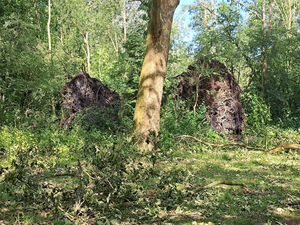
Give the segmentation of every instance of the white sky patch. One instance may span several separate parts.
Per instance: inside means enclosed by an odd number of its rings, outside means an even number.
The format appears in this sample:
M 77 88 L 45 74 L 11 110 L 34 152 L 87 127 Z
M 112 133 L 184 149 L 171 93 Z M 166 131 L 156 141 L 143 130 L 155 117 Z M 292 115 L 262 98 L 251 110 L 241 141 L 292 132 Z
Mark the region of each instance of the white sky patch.
M 182 40 L 189 43 L 193 41 L 193 37 L 195 34 L 194 32 L 189 26 L 191 22 L 192 16 L 186 9 L 184 12 L 183 7 L 186 5 L 192 5 L 195 0 L 180 0 L 180 3 L 175 12 L 174 19 L 176 22 L 181 23 L 182 23 L 184 30 L 184 36 L 183 34 L 184 40 Z

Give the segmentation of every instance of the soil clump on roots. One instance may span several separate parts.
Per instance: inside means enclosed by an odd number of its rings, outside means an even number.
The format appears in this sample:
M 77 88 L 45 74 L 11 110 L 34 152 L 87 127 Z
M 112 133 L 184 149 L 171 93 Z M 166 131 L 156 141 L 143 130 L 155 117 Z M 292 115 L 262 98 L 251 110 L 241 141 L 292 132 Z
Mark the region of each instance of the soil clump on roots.
M 71 81 L 66 83 L 62 90 L 63 94 L 63 98 L 62 107 L 69 112 L 69 117 L 63 121 L 63 126 L 67 127 L 79 112 L 83 112 L 85 118 L 90 122 L 97 121 L 97 117 L 100 109 L 100 113 L 103 117 L 103 112 L 108 110 L 110 112 L 104 116 L 116 117 L 118 110 L 116 106 L 120 99 L 119 94 L 111 90 L 105 85 L 95 78 L 91 78 L 88 73 L 84 72 L 76 75 Z M 98 110 L 97 114 L 95 112 Z
M 189 66 L 187 71 L 178 76 L 179 84 L 176 92 L 176 96 L 187 102 L 187 107 L 192 110 L 196 110 L 196 107 L 204 103 L 208 108 L 206 112 L 206 118 L 210 123 L 212 127 L 216 132 L 220 133 L 237 135 L 241 135 L 246 121 L 244 110 L 239 100 L 241 89 L 237 83 L 232 73 L 228 70 L 224 64 L 216 60 L 211 60 L 206 57 L 202 57 L 197 60 L 195 64 Z

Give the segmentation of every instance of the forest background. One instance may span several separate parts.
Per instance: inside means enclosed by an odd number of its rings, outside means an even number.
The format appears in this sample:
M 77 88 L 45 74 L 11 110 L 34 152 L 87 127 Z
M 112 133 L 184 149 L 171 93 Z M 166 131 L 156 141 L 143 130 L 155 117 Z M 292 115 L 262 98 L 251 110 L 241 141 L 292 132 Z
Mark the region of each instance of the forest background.
M 143 155 L 135 148 L 132 136 L 133 117 L 139 77 L 143 62 L 151 1 L 113 0 L 1 0 L 0 5 L 0 178 L 0 223 L 30 224 L 42 221 L 49 224 L 82 223 L 157 223 L 161 222 L 188 223 L 213 222 L 219 224 L 257 224 L 261 222 L 278 223 L 289 217 L 296 218 L 299 213 L 300 193 L 296 190 L 299 183 L 299 156 L 297 151 L 283 151 L 272 157 L 264 152 L 278 145 L 299 142 L 300 86 L 300 65 L 299 4 L 297 0 L 234 0 L 226 1 L 200 0 L 184 6 L 185 2 L 181 0 L 181 6 L 192 18 L 188 28 L 183 13 L 177 12 L 173 24 L 168 66 L 161 111 L 161 129 L 156 150 Z M 232 145 L 225 135 L 215 133 L 204 119 L 206 107 L 200 104 L 195 112 L 185 111 L 185 102 L 173 100 L 173 95 L 178 85 L 176 77 L 187 69 L 200 55 L 221 61 L 233 73 L 243 92 L 241 99 L 247 118 L 247 125 L 240 140 L 243 145 Z M 68 112 L 62 109 L 62 88 L 70 77 L 80 73 L 82 64 L 86 64 L 86 72 L 120 94 L 121 98 L 117 119 L 112 116 L 112 109 L 97 109 L 92 120 L 79 113 L 68 129 L 62 128 L 62 122 L 68 118 Z M 247 189 L 238 193 L 239 187 L 218 187 L 205 191 L 197 187 L 219 180 L 247 184 Z M 193 34 L 193 42 L 185 40 L 187 32 Z M 261 151 L 251 151 L 252 147 Z

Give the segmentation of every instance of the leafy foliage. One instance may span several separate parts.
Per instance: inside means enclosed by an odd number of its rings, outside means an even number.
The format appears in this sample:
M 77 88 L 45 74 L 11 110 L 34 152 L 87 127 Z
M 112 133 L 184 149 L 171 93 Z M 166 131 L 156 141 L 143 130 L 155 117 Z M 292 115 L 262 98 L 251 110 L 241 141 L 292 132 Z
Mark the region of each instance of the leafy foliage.
M 263 101 L 262 97 L 254 94 L 249 93 L 245 93 L 242 97 L 242 99 L 243 105 L 247 115 L 247 123 L 252 129 L 257 130 L 262 130 L 264 126 L 265 126 L 271 122 L 271 115 L 269 111 L 268 107 Z
M 51 25 L 52 51 L 48 52 L 46 27 L 48 17 L 48 1 L 0 0 L 0 224 L 149 224 L 162 223 L 185 224 L 270 224 L 299 223 L 299 152 L 295 150 L 281 150 L 272 156 L 248 147 L 270 149 L 284 143 L 299 143 L 299 41 L 297 15 L 289 23 L 282 10 L 288 10 L 288 4 L 282 5 L 278 0 L 274 1 L 272 23 L 269 38 L 263 36 L 261 17 L 262 1 L 239 1 L 244 7 L 233 1 L 219 3 L 213 11 L 209 5 L 195 5 L 190 12 L 194 15 L 193 28 L 198 33 L 195 39 L 195 52 L 183 41 L 182 24 L 177 20 L 173 30 L 169 62 L 162 104 L 161 130 L 155 151 L 145 154 L 137 152 L 131 136 L 133 112 L 140 71 L 143 59 L 150 1 L 123 1 L 109 0 L 79 1 L 53 0 Z M 215 133 L 204 120 L 206 108 L 202 105 L 194 112 L 185 110 L 186 102 L 175 101 L 172 96 L 177 85 L 175 76 L 183 72 L 198 54 L 211 56 L 223 62 L 234 72 L 244 91 L 242 100 L 248 119 L 248 126 L 240 141 L 245 145 L 230 145 L 231 141 Z M 78 114 L 69 129 L 63 129 L 60 123 L 67 116 L 61 109 L 61 88 L 68 81 L 66 77 L 80 72 L 81 63 L 87 64 L 87 47 L 83 38 L 86 31 L 89 35 L 90 61 L 90 74 L 121 94 L 122 98 L 117 116 L 109 109 L 96 109 L 91 116 L 84 113 Z M 267 42 L 267 78 L 262 89 L 261 49 Z M 224 185 L 198 191 L 202 187 L 216 181 L 245 183 L 247 188 Z M 298 9 L 297 3 L 291 9 Z M 199 19 L 206 16 L 206 21 Z
M 193 5 L 190 9 L 194 17 L 192 27 L 196 30 L 197 34 L 195 37 L 196 49 L 196 54 L 211 56 L 225 63 L 237 77 L 242 86 L 253 94 L 258 94 L 262 96 L 264 101 L 270 106 L 270 110 L 273 120 L 277 122 L 279 118 L 287 124 L 291 125 L 291 121 L 296 122 L 294 118 L 298 116 L 298 108 L 294 103 L 299 102 L 298 87 L 298 81 L 299 77 L 297 60 L 296 56 L 299 49 L 294 47 L 298 41 L 297 29 L 299 29 L 298 24 L 294 23 L 296 16 L 296 4 L 292 1 L 285 2 L 275 1 L 272 3 L 265 1 L 255 1 L 251 2 L 247 1 L 233 1 L 211 4 L 204 1 Z M 205 21 L 197 19 L 203 17 Z
M 136 151 L 130 137 L 123 134 L 94 130 L 87 132 L 78 127 L 68 131 L 45 130 L 44 134 L 10 129 L 7 127 L 1 130 L 1 175 L 1 218 L 3 223 L 18 221 L 26 223 L 46 222 L 59 223 L 89 223 L 93 222 L 104 223 L 109 221 L 117 223 L 124 221 L 131 223 L 138 222 L 151 223 L 159 221 L 163 222 L 195 224 L 199 220 L 217 224 L 224 221 L 224 215 L 231 215 L 225 218 L 226 224 L 254 224 L 261 221 L 281 222 L 280 215 L 297 216 L 297 203 L 300 197 L 297 192 L 299 172 L 295 163 L 299 158 L 297 151 L 280 152 L 272 156 L 256 151 L 248 151 L 241 146 L 231 150 L 227 148 L 213 148 L 191 140 L 184 139 L 178 135 L 166 137 L 169 131 L 165 130 L 158 149 L 152 153 L 141 155 Z M 275 144 L 299 139 L 299 132 L 274 129 L 270 142 Z M 248 187 L 244 190 L 233 186 L 217 186 L 203 191 L 195 192 L 199 187 L 218 180 L 246 183 Z M 218 137 L 212 138 L 212 133 L 205 133 L 209 129 L 198 125 L 198 138 L 217 142 L 226 141 Z M 14 213 L 17 206 L 22 213 Z

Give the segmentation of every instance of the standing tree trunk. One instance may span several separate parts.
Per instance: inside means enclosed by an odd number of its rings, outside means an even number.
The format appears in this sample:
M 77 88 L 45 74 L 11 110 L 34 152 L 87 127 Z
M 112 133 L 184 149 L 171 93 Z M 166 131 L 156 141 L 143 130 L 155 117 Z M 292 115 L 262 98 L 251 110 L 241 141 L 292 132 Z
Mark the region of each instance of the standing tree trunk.
M 275 3 L 280 13 L 282 19 L 287 30 L 291 30 L 297 23 L 297 17 L 296 15 L 299 10 L 299 4 L 297 4 L 297 0 L 275 0 Z
M 48 42 L 48 46 L 49 56 L 52 63 L 52 54 L 51 39 L 51 33 L 50 29 L 51 21 L 51 0 L 48 0 L 48 17 L 47 26 Z
M 84 49 L 86 57 L 87 63 L 87 70 L 90 75 L 91 68 L 90 59 L 90 49 L 88 39 L 88 32 L 86 31 L 82 34 L 84 42 L 86 46 L 86 50 Z
M 267 72 L 267 67 L 266 54 L 267 49 L 266 42 L 267 42 L 266 38 L 267 34 L 266 25 L 266 0 L 263 0 L 262 11 L 262 20 L 263 38 L 263 45 L 261 54 L 262 68 L 262 74 L 261 81 L 262 91 L 265 96 L 265 87 Z
M 127 41 L 127 21 L 126 6 L 126 0 L 124 0 L 123 13 L 123 20 L 124 26 L 123 24 L 124 28 L 123 28 L 124 30 L 123 32 L 124 36 L 124 43 L 128 42 Z
M 150 21 L 148 26 L 148 30 L 146 46 L 146 52 L 141 72 L 134 118 L 134 132 L 138 146 L 141 151 L 150 151 L 154 149 L 155 145 L 155 136 L 158 134 L 160 126 L 160 109 L 163 90 L 163 84 L 165 79 L 167 66 L 171 31 L 174 12 L 180 1 L 181 0 L 153 0 L 152 7 L 150 14 Z
M 262 90 L 264 97 L 266 97 L 266 93 L 267 91 L 265 85 L 266 87 L 268 77 L 267 76 L 267 52 L 269 39 L 271 30 L 272 20 L 272 8 L 273 0 L 270 0 L 269 9 L 269 21 L 268 26 L 267 28 L 266 21 L 266 0 L 263 0 L 262 18 L 263 38 L 263 45 L 261 54 L 262 68 Z

